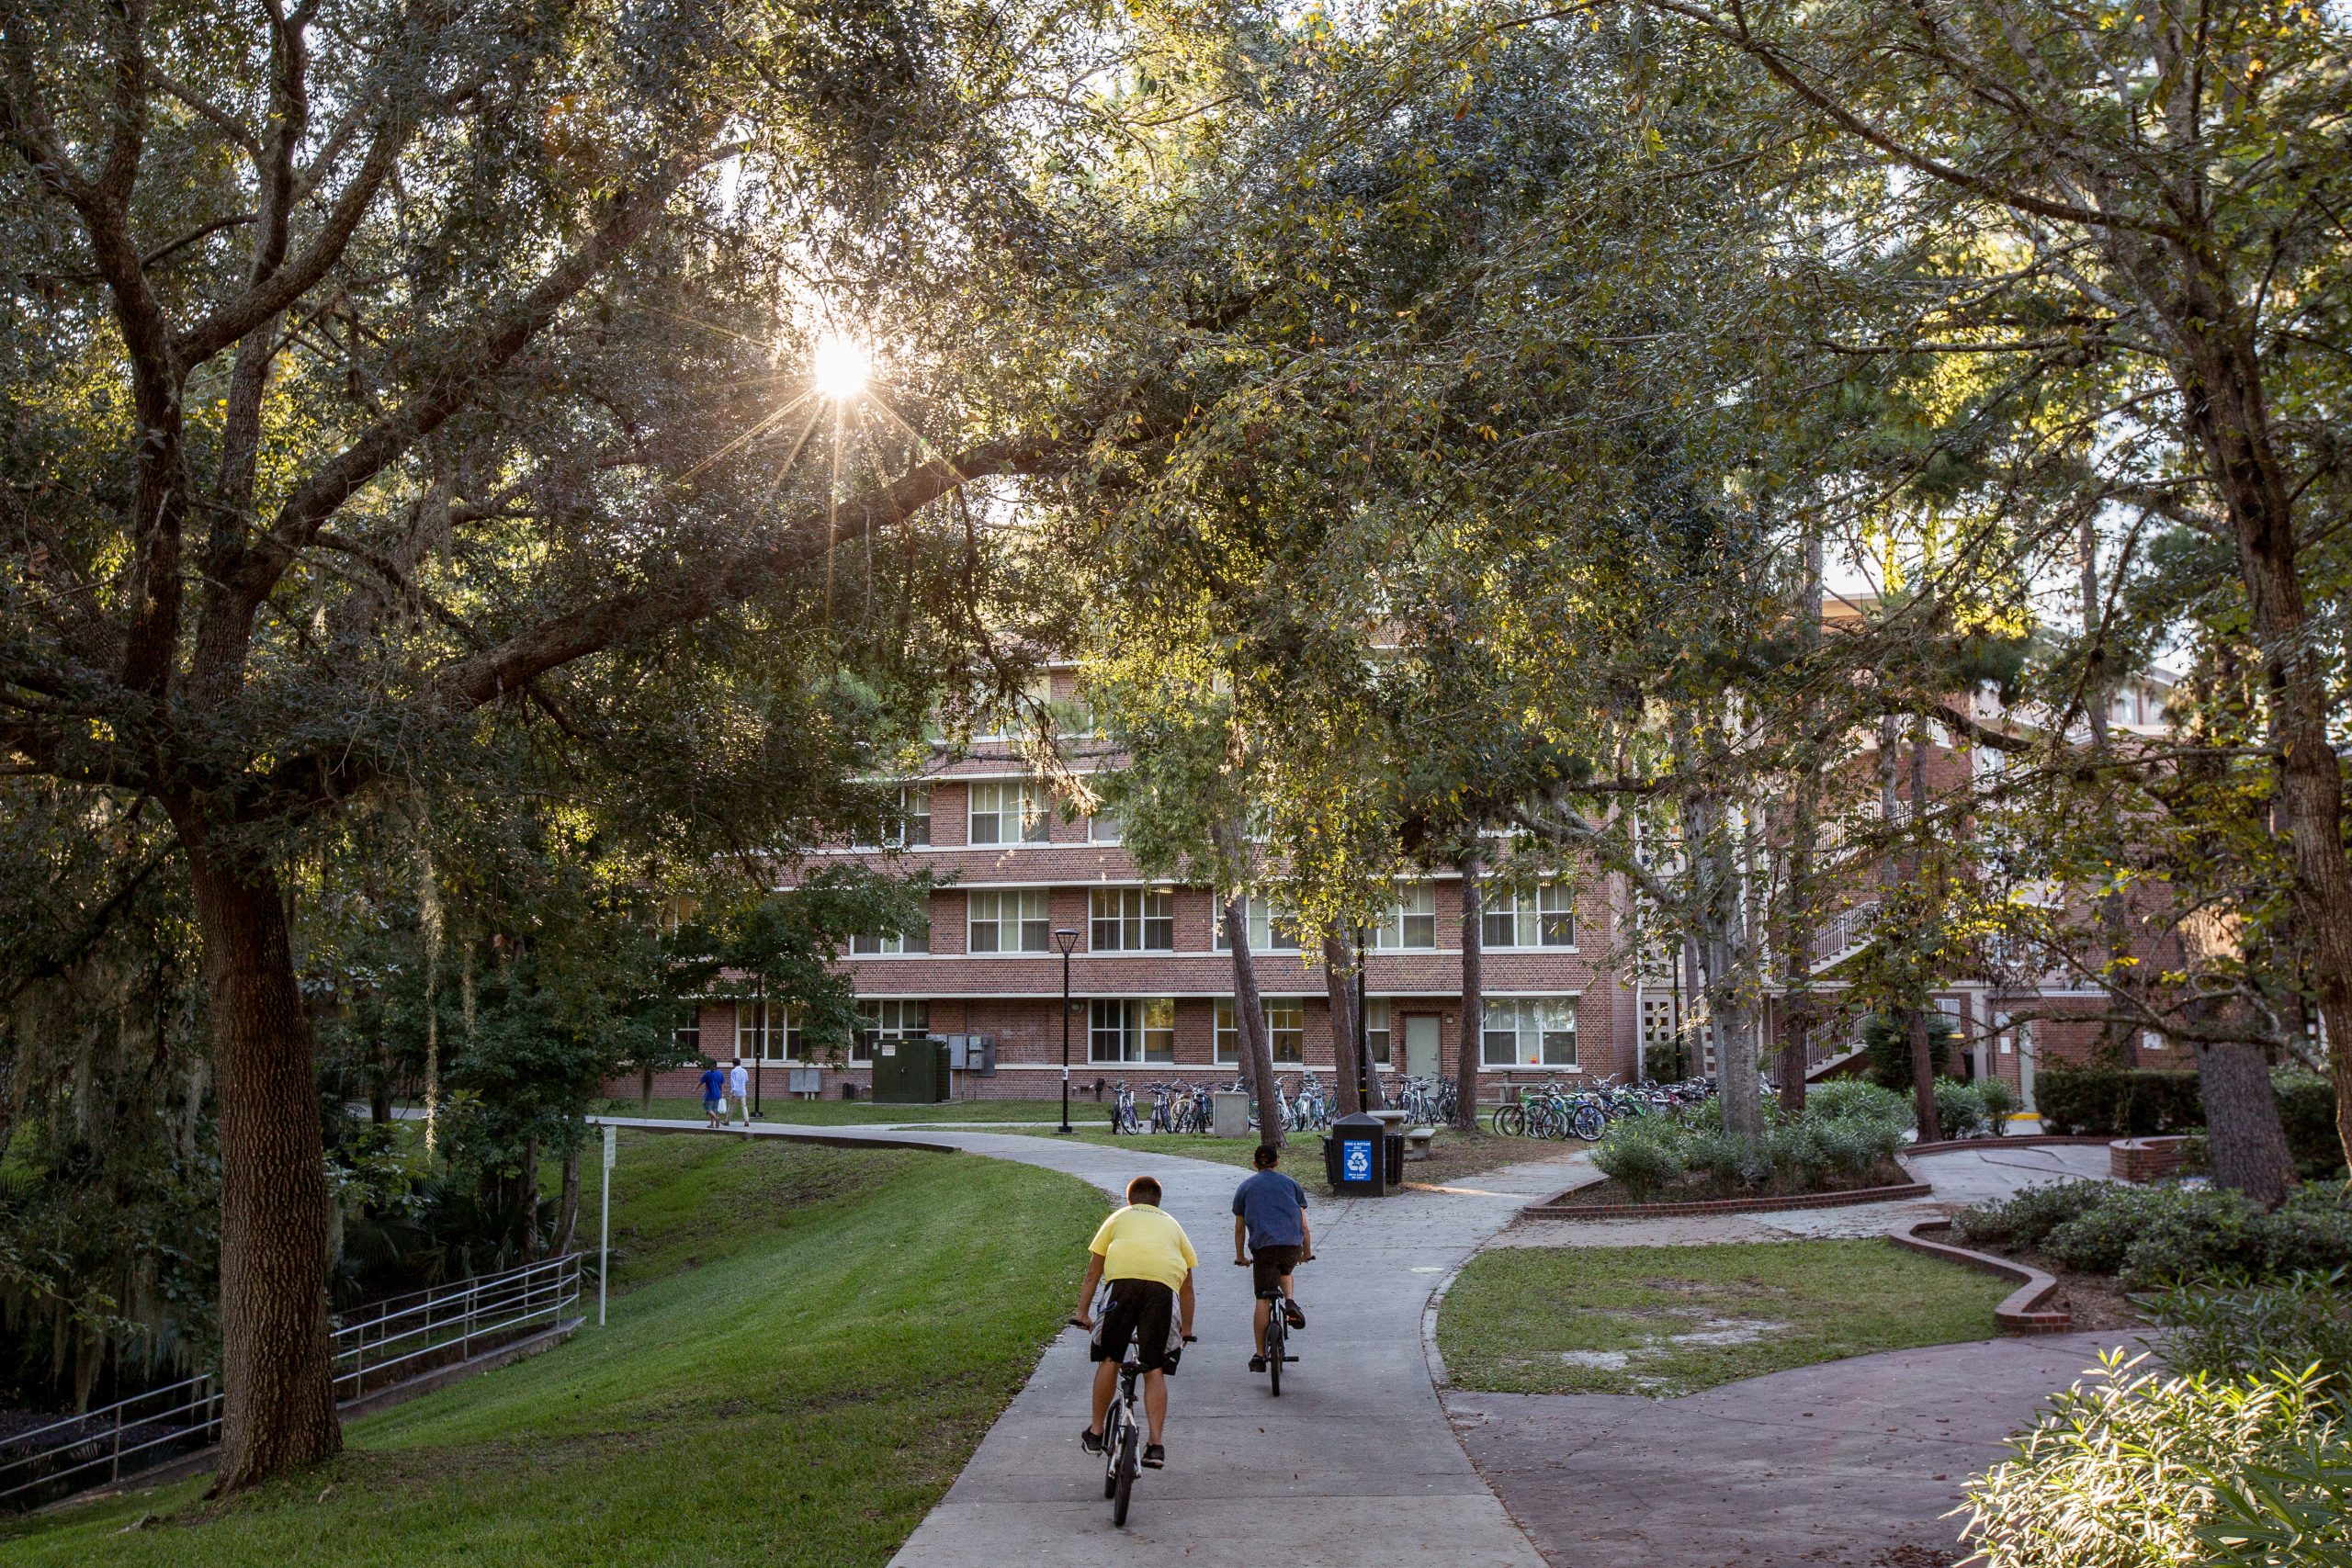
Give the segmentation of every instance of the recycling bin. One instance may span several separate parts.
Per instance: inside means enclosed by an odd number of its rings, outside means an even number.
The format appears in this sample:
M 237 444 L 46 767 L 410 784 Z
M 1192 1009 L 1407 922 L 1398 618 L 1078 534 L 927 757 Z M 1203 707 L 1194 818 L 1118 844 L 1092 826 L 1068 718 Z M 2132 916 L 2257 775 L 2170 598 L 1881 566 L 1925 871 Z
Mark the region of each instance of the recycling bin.
M 1371 1115 L 1358 1114 L 1340 1118 L 1332 1123 L 1325 1145 L 1327 1180 L 1334 1194 L 1345 1196 L 1381 1196 L 1389 1191 L 1387 1137 L 1386 1124 Z

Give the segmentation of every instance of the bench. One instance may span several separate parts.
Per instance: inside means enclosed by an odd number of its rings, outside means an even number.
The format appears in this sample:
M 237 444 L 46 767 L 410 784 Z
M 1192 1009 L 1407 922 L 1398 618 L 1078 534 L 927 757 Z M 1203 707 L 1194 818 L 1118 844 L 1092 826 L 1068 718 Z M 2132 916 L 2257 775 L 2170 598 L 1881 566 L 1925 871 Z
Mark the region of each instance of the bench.
M 1432 1126 L 1407 1129 L 1404 1134 L 1406 1143 L 1404 1157 L 1407 1161 L 1424 1160 L 1430 1157 L 1430 1149 L 1438 1130 Z

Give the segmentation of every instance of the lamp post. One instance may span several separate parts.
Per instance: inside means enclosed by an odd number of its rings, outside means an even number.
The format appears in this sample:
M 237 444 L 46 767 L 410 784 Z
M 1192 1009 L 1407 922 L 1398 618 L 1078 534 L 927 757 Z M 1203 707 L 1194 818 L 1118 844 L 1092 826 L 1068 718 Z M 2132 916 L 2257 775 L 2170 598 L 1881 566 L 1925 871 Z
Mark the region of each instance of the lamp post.
M 1358 1088 L 1358 1102 L 1361 1109 L 1367 1111 L 1376 1109 L 1376 1070 L 1368 1056 L 1368 1021 L 1366 1013 L 1366 972 L 1368 968 L 1368 930 L 1360 924 L 1355 931 L 1356 948 L 1354 1071 Z
M 1062 1034 L 1061 1116 L 1058 1133 L 1065 1135 L 1072 1133 L 1069 1111 L 1070 1070 L 1070 959 L 1078 934 L 1074 929 L 1057 929 L 1053 934 L 1062 955 Z

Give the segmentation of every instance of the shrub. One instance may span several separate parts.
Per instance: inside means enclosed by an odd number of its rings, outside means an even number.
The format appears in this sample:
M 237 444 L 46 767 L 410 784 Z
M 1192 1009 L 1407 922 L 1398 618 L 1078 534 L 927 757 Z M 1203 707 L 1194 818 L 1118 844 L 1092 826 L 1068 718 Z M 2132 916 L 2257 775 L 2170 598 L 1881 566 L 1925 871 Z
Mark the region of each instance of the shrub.
M 2109 1184 L 2092 1180 L 2077 1180 L 2027 1188 L 2007 1200 L 1964 1209 L 1953 1216 L 1953 1230 L 1966 1242 L 2004 1250 L 2038 1249 L 2052 1230 L 2090 1212 L 2115 1190 Z
M 1721 1185 L 1728 1186 L 1739 1182 L 1744 1150 L 1740 1140 L 1715 1129 L 1700 1129 L 1686 1136 L 1680 1155 L 1689 1169 Z
M 1942 1136 L 1948 1139 L 1959 1139 L 1985 1134 L 1993 1130 L 1984 1096 L 1978 1085 L 1949 1078 L 1939 1078 L 1934 1085 L 1939 1122 Z
M 2304 1374 L 2269 1374 L 2243 1381 L 2197 1377 L 2159 1381 L 2117 1353 L 2105 1357 L 2100 1373 L 2053 1397 L 2050 1414 L 2012 1443 L 2016 1456 L 1970 1483 L 1971 1530 L 1986 1568 L 2167 1568 L 2339 1563 L 2352 1561 L 2352 1538 L 2345 1534 L 2346 1480 L 2352 1475 L 2352 1455 L 2322 1386 Z
M 1805 1116 L 1823 1122 L 1859 1120 L 1885 1122 L 1907 1131 L 1913 1126 L 1915 1115 L 1910 1097 L 1863 1078 L 1838 1078 L 1810 1087 L 1806 1095 Z
M 2164 1356 L 2177 1373 L 2233 1376 L 2280 1368 L 2295 1371 L 2312 1367 L 2330 1376 L 2340 1393 L 2352 1374 L 2352 1298 L 2346 1295 L 2346 1272 L 2341 1269 L 2327 1272 L 2303 1271 L 2269 1284 L 2238 1280 L 2177 1288 L 2135 1299 L 2155 1326 L 2165 1330 Z
M 2293 1191 L 2280 1209 L 2265 1218 L 2263 1268 L 2273 1275 L 2285 1275 L 2303 1271 L 2352 1270 L 2352 1195 L 2335 1183 L 2312 1183 Z
M 2037 1080 L 2037 1104 L 2043 1122 L 2054 1133 L 2137 1137 L 2201 1126 L 2204 1115 L 2195 1074 L 2099 1067 L 2052 1067 L 2041 1072 Z
M 1900 1133 L 1884 1123 L 1856 1117 L 1829 1120 L 1818 1124 L 1819 1147 L 1826 1168 L 1842 1175 L 1860 1176 L 1874 1169 L 1882 1159 L 1891 1157 L 1900 1142 Z
M 2018 1091 L 2005 1080 L 1996 1077 L 1975 1080 L 1991 1133 L 2005 1135 L 2009 1119 L 2020 1107 L 2021 1101 Z
M 1887 1014 L 1875 1014 L 1865 1020 L 1860 1030 L 1871 1080 L 1889 1089 L 1908 1090 L 1914 1083 L 1907 1027 L 1902 1018 Z M 1931 1072 L 1939 1077 L 1948 1074 L 1952 1043 L 1958 1029 L 1951 1016 L 1936 1010 L 1927 1014 Z
M 2300 1173 L 2306 1181 L 2340 1178 L 2345 1170 L 2345 1156 L 2335 1125 L 2336 1101 L 2332 1082 L 2327 1077 L 2316 1073 L 2290 1071 L 2273 1075 L 2282 1124 Z
M 1658 1124 L 1663 1119 L 1636 1117 L 1614 1124 L 1591 1153 L 1595 1167 L 1619 1182 L 1635 1201 L 1645 1201 L 1658 1190 L 1683 1176 L 1684 1161 L 1675 1146 L 1679 1139 L 1673 1130 Z
M 2117 1275 L 2128 1288 L 2142 1288 L 2234 1269 L 2252 1273 L 2263 1267 L 2263 1213 L 2239 1192 L 2212 1189 L 2112 1187 L 2090 1210 L 2052 1229 L 2041 1243 L 2044 1251 L 2064 1267 L 2082 1272 Z

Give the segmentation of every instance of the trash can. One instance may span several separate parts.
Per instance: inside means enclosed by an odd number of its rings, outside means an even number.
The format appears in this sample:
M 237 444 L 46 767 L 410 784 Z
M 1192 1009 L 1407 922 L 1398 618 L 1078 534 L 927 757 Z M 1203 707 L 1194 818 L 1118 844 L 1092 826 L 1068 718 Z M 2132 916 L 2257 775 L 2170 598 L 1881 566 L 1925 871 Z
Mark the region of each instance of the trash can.
M 843 1080 L 840 1086 L 841 1099 L 844 1100 L 855 1100 L 858 1097 L 859 1085 L 854 1080 Z
M 1222 1138 L 1240 1138 L 1250 1135 L 1249 1118 L 1249 1096 L 1245 1091 L 1216 1090 L 1211 1095 L 1212 1115 L 1212 1135 Z
M 1357 1114 L 1340 1118 L 1333 1122 L 1325 1145 L 1327 1179 L 1333 1193 L 1340 1195 L 1382 1195 L 1389 1190 L 1385 1124 L 1370 1115 Z
M 1383 1143 L 1385 1153 L 1384 1171 L 1385 1188 L 1392 1192 L 1400 1188 L 1404 1179 L 1403 1169 L 1407 1142 L 1405 1133 L 1406 1113 L 1401 1111 L 1384 1110 L 1366 1114 L 1381 1122 L 1384 1127 Z

